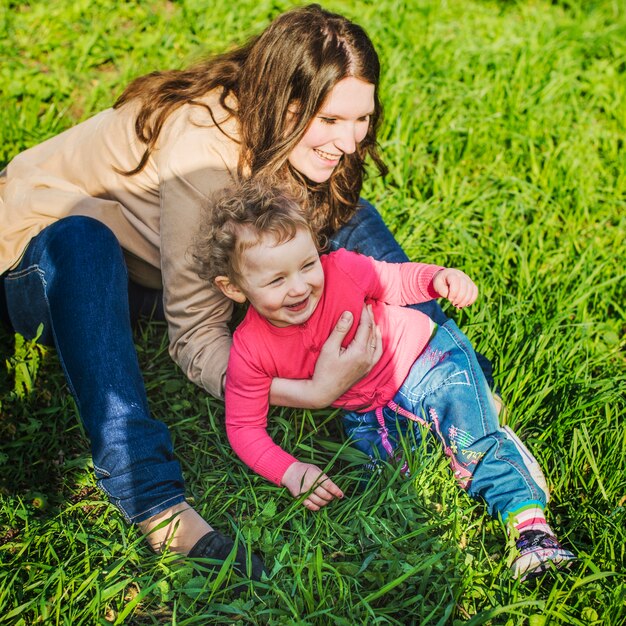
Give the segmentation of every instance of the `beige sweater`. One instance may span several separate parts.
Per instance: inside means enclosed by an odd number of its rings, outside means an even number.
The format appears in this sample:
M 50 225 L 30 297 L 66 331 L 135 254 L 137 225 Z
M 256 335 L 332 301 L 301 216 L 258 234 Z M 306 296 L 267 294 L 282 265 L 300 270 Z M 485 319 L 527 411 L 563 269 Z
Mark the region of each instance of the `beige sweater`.
M 186 105 L 171 115 L 163 129 L 157 148 L 141 173 L 128 177 L 118 174 L 114 168 L 125 171 L 136 167 L 144 148 L 134 134 L 134 109 L 127 105 L 117 110 L 109 109 L 62 133 L 16 156 L 0 174 L 0 274 L 17 264 L 31 238 L 52 222 L 67 215 L 88 215 L 101 221 L 112 229 L 124 250 L 131 278 L 142 285 L 157 288 L 163 287 L 171 356 L 191 380 L 216 397 L 222 397 L 222 381 L 226 368 L 231 339 L 227 325 L 232 313 L 231 302 L 211 289 L 195 274 L 188 250 L 196 232 L 203 201 L 207 194 L 230 185 L 236 173 L 239 147 L 216 128 L 204 107 Z M 215 96 L 211 94 L 205 98 L 219 121 L 226 117 Z M 232 138 L 237 136 L 236 121 L 230 119 L 221 126 Z

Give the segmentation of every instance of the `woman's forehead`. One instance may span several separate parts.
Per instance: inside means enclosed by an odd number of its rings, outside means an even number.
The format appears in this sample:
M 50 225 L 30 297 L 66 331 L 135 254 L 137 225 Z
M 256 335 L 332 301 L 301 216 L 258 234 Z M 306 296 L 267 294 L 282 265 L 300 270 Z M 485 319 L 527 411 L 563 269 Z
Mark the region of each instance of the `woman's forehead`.
M 331 115 L 334 117 L 359 117 L 373 114 L 375 106 L 375 85 L 353 77 L 347 77 L 338 82 L 332 89 L 320 109 L 320 113 Z

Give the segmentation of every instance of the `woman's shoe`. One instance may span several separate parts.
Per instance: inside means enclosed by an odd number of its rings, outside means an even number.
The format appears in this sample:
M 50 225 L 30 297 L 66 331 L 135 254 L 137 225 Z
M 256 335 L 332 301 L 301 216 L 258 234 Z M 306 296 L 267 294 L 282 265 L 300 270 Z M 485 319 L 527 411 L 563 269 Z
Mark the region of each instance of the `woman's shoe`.
M 188 556 L 192 558 L 204 558 L 225 561 L 229 558 L 235 546 L 235 541 L 231 538 L 217 531 L 213 530 L 202 537 L 189 552 Z M 233 568 L 236 573 L 242 577 L 257 581 L 261 581 L 262 575 L 267 575 L 267 571 L 261 559 L 253 553 L 248 554 L 243 545 L 238 544 L 235 557 L 233 563 Z

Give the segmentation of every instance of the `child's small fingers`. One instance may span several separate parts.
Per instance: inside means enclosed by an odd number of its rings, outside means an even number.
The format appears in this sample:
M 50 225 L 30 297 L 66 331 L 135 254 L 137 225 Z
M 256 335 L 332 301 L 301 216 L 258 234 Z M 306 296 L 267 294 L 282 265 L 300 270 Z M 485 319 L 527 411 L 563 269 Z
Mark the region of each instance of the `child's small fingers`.
M 473 304 L 476 300 L 478 295 L 478 289 L 472 282 L 468 287 L 465 297 L 463 306 L 469 306 Z
M 477 300 L 479 293 L 478 287 L 474 284 L 473 283 L 472 296 L 472 304 Z
M 463 291 L 459 293 L 458 293 L 455 300 L 455 306 L 458 308 L 462 308 L 467 305 L 467 294 Z
M 331 497 L 342 497 L 343 493 L 339 487 L 335 484 L 333 480 L 329 478 L 325 473 L 320 476 L 319 485 L 317 485 L 330 494 Z
M 321 507 L 312 502 L 310 498 L 308 498 L 303 501 L 303 505 L 308 509 L 312 511 L 318 511 Z
M 332 500 L 336 497 L 340 497 L 335 493 L 333 489 L 332 490 L 326 482 L 323 486 L 320 486 L 315 489 L 314 494 L 322 500 L 326 502 L 330 502 Z
M 315 492 L 310 494 L 307 498 L 308 501 L 317 508 L 312 510 L 317 510 L 327 505 L 331 501 L 321 497 Z
M 454 302 L 456 298 L 458 290 L 458 286 L 453 282 L 455 281 L 449 281 L 447 288 L 447 298 L 450 302 Z
M 344 494 L 342 490 L 332 481 L 328 481 L 328 482 L 324 484 L 324 487 L 333 497 L 342 498 Z
M 462 308 L 471 305 L 475 301 L 477 293 L 477 289 L 473 282 L 468 280 L 469 281 L 464 282 L 462 286 L 459 290 L 456 296 L 456 300 L 453 304 L 458 308 Z

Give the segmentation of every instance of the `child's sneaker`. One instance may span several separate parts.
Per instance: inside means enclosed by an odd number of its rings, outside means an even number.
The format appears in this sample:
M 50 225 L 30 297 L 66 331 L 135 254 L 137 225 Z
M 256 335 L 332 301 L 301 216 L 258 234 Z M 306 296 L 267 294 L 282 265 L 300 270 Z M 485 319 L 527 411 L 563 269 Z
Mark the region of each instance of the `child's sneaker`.
M 535 530 L 522 531 L 516 542 L 519 555 L 513 563 L 512 570 L 515 578 L 519 578 L 523 581 L 539 577 L 551 568 L 562 569 L 569 567 L 576 558 L 573 553 L 563 548 L 555 537 L 543 531 Z

